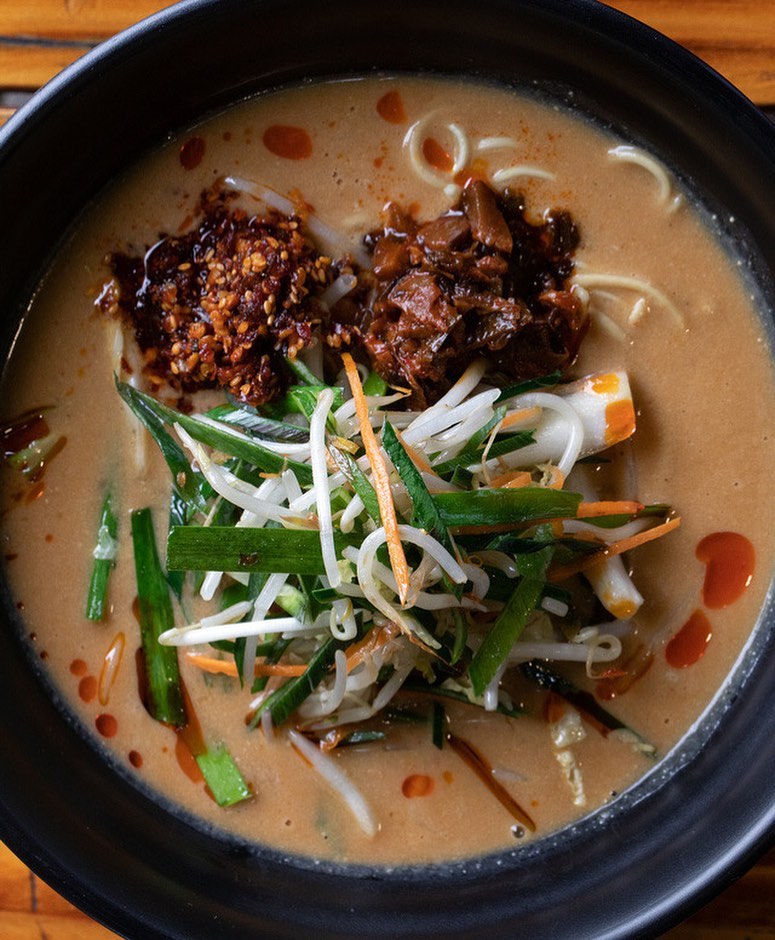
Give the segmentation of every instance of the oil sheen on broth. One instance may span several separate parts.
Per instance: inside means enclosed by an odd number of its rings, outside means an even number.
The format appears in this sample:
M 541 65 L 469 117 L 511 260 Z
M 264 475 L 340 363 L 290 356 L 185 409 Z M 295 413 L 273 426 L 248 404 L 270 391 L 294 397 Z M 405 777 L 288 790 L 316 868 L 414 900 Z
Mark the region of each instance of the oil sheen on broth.
M 241 104 L 171 141 L 136 167 L 86 214 L 36 294 L 3 383 L 4 419 L 47 404 L 46 421 L 67 443 L 50 463 L 34 495 L 10 469 L 4 472 L 2 542 L 11 583 L 34 645 L 65 699 L 126 771 L 207 822 L 284 851 L 330 859 L 382 864 L 434 861 L 515 847 L 528 838 L 451 747 L 433 747 L 428 724 L 406 724 L 385 742 L 341 749 L 333 757 L 369 802 L 381 827 L 373 838 L 360 831 L 339 796 L 283 738 L 269 740 L 242 722 L 249 693 L 232 680 L 206 676 L 179 658 L 205 737 L 225 742 L 254 792 L 254 799 L 225 810 L 215 805 L 172 731 L 149 717 L 139 699 L 134 654 L 139 642 L 128 510 L 151 505 L 162 546 L 170 487 L 168 470 L 149 441 L 144 473 L 137 473 L 130 417 L 113 388 L 113 325 L 95 313 L 94 299 L 106 277 L 105 253 L 118 249 L 141 253 L 164 232 L 177 232 L 194 214 L 199 194 L 226 173 L 260 182 L 283 194 L 299 193 L 320 218 L 353 240 L 376 227 L 385 200 L 396 199 L 422 219 L 435 217 L 450 205 L 451 161 L 459 144 L 450 123 L 464 131 L 470 150 L 467 160 L 485 178 L 513 165 L 542 169 L 510 182 L 525 193 L 529 214 L 539 219 L 547 207 L 567 208 L 579 224 L 578 272 L 634 277 L 660 290 L 659 296 L 615 282 L 590 289 L 592 321 L 573 375 L 623 368 L 629 373 L 637 414 L 637 432 L 613 456 L 625 470 L 627 492 L 644 503 L 668 502 L 682 515 L 681 528 L 632 555 L 633 577 L 645 598 L 635 628 L 654 661 L 628 690 L 603 703 L 665 755 L 709 704 L 746 643 L 769 583 L 774 548 L 765 523 L 775 508 L 768 470 L 775 461 L 770 353 L 748 284 L 672 179 L 668 193 L 644 165 L 608 152 L 629 142 L 608 135 L 580 116 L 512 91 L 443 81 L 372 78 L 285 91 Z M 449 704 L 449 724 L 489 759 L 495 775 L 537 822 L 537 838 L 608 802 L 655 764 L 627 742 L 586 727 L 583 739 L 565 748 L 583 786 L 573 789 L 550 736 L 544 691 L 524 692 L 529 713 L 518 720 Z M 749 586 L 730 603 L 709 607 L 702 597 L 708 563 L 696 554 L 706 535 L 737 532 L 752 543 L 756 559 Z M 110 584 L 111 615 L 104 623 L 87 622 L 83 610 L 100 502 L 107 480 L 114 480 L 119 508 L 118 562 Z M 421 119 L 428 180 L 411 168 L 404 140 L 411 126 Z M 110 695 L 98 694 L 105 656 L 119 633 L 126 641 Z M 671 641 L 693 617 L 702 624 L 701 637 L 691 642 Z M 301 128 L 294 141 L 275 129 Z

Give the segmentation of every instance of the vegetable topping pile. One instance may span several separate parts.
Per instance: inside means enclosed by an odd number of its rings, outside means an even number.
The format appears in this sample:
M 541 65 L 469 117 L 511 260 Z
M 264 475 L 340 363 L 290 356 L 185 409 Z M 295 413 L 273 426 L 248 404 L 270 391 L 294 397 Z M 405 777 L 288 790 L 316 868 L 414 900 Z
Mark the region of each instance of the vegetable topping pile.
M 592 488 L 584 465 L 636 431 L 628 376 L 618 369 L 570 381 L 564 376 L 586 328 L 585 302 L 567 286 L 577 235 L 572 220 L 560 213 L 538 227 L 526 222 L 522 201 L 471 180 L 450 212 L 423 226 L 392 206 L 382 233 L 368 237 L 371 269 L 348 256 L 336 262 L 318 252 L 300 215 L 248 216 L 221 197 L 203 197 L 203 222 L 188 235 L 161 238 L 141 260 L 115 254 L 100 306 L 131 323 L 144 357 L 135 369 L 124 358 L 115 383 L 121 398 L 158 444 L 171 473 L 172 497 L 165 567 L 158 558 L 149 509 L 131 515 L 149 710 L 174 727 L 190 727 L 193 706 L 180 682 L 178 654 L 203 672 L 230 676 L 245 689 L 247 722 L 269 734 L 283 733 L 341 791 L 366 833 L 379 827 L 364 798 L 325 752 L 349 742 L 383 737 L 380 719 L 407 692 L 433 702 L 433 743 L 449 746 L 478 773 L 522 827 L 535 828 L 531 818 L 486 771 L 484 757 L 449 725 L 444 702 L 453 701 L 519 718 L 514 679 L 540 686 L 603 733 L 617 732 L 646 753 L 652 749 L 578 686 L 562 663 L 578 663 L 589 677 L 625 676 L 618 664 L 641 599 L 621 556 L 680 524 L 665 505 L 646 506 L 629 498 L 602 501 Z M 251 797 L 250 789 L 227 751 L 188 736 L 189 743 L 217 801 L 227 804 Z M 218 385 L 230 394 L 223 403 L 198 414 L 187 400 L 163 400 L 166 381 L 178 394 Z M 97 551 L 89 615 L 99 618 L 112 557 Z M 109 496 L 100 523 L 102 542 L 115 540 L 115 518 Z

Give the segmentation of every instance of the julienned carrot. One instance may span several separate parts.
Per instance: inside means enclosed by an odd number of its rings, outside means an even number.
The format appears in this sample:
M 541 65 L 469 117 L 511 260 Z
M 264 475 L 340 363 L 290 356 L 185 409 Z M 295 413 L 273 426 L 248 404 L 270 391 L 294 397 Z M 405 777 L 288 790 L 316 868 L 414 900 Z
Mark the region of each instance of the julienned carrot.
M 397 629 L 390 625 L 380 627 L 373 627 L 363 638 L 352 644 L 345 651 L 348 674 L 369 655 L 397 635 Z
M 613 543 L 570 564 L 550 569 L 547 579 L 552 582 L 561 581 L 572 575 L 583 571 L 604 559 L 615 556 L 634 549 L 643 544 L 661 537 L 679 526 L 681 522 L 680 517 L 676 517 L 659 525 Z
M 347 660 L 347 672 L 349 673 L 377 648 L 383 645 L 395 635 L 395 631 L 387 627 L 375 627 L 360 640 L 353 644 L 345 651 Z M 186 658 L 193 665 L 205 672 L 238 678 L 238 670 L 234 660 L 222 660 L 192 651 L 187 653 Z M 292 677 L 302 675 L 306 670 L 306 664 L 273 663 L 255 662 L 254 676 L 281 676 Z
M 645 507 L 642 503 L 632 500 L 621 500 L 617 501 L 609 501 L 583 502 L 579 504 L 576 517 L 580 519 L 611 515 L 631 515 L 641 511 Z
M 187 654 L 187 660 L 200 669 L 206 672 L 225 675 L 234 677 L 238 677 L 238 672 L 236 664 L 233 660 L 221 660 L 198 653 L 191 652 Z M 262 663 L 257 661 L 254 668 L 254 676 L 283 676 L 292 677 L 302 675 L 308 667 L 304 664 Z
M 374 486 L 379 504 L 381 518 L 385 531 L 390 562 L 397 584 L 399 596 L 402 606 L 406 601 L 409 589 L 409 570 L 398 529 L 398 522 L 390 488 L 389 478 L 379 445 L 369 420 L 368 405 L 365 398 L 356 365 L 350 354 L 345 352 L 341 355 L 355 405 L 362 440 L 371 469 Z
M 607 548 L 607 554 L 614 555 L 629 551 L 639 546 L 662 536 L 680 526 L 681 522 L 680 516 L 677 516 L 659 525 L 613 543 Z
M 234 677 L 238 677 L 238 672 L 236 664 L 233 660 L 220 660 L 201 654 L 192 652 L 188 652 L 185 657 L 190 663 L 205 672 L 212 674 L 221 674 Z
M 534 517 L 528 520 L 515 516 L 510 522 L 502 519 L 503 513 L 497 513 L 497 506 L 490 512 L 493 517 L 497 514 L 499 522 L 478 522 L 469 524 L 464 521 L 459 511 L 447 522 L 459 535 L 470 535 L 491 534 L 508 531 L 525 526 L 527 521 L 533 526 L 562 519 L 589 519 L 614 515 L 633 515 L 643 510 L 645 505 L 636 501 L 623 500 L 619 501 L 579 502 L 565 506 L 545 517 Z M 506 495 L 503 491 L 509 489 L 528 490 L 528 483 L 516 482 L 509 487 L 510 474 L 504 474 L 493 481 L 501 484 L 476 491 L 476 495 L 483 500 L 489 499 L 496 494 Z M 534 487 L 538 491 L 549 491 L 560 494 L 567 491 L 550 487 Z M 437 494 L 434 498 L 439 502 L 445 500 L 448 494 Z M 455 497 L 470 497 L 472 493 L 454 494 Z
M 545 472 L 545 477 L 548 473 L 549 479 L 542 484 L 550 489 L 554 489 L 557 490 L 562 489 L 565 483 L 565 477 L 559 467 L 550 465 L 547 468 Z
M 307 669 L 307 664 L 267 663 L 256 662 L 254 666 L 254 674 L 256 677 L 265 675 L 270 676 L 280 676 L 293 677 L 302 675 Z
M 509 471 L 491 480 L 490 485 L 494 488 L 517 488 L 533 484 L 532 475 L 527 471 Z
M 411 445 L 405 441 L 400 431 L 394 429 L 397 437 L 412 461 L 419 470 L 423 472 L 427 472 L 432 474 L 438 476 L 425 456 Z

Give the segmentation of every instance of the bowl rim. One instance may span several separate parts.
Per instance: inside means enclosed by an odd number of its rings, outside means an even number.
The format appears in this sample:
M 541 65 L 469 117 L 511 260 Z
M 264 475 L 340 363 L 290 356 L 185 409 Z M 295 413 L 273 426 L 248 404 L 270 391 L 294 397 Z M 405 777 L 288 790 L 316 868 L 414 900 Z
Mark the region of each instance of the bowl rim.
M 104 832 L 85 838 L 67 803 L 74 793 L 61 793 L 44 819 L 48 826 L 56 814 L 63 822 L 60 835 L 51 840 L 51 832 L 37 830 L 24 799 L 29 792 L 42 799 L 47 791 L 38 777 L 52 761 L 39 753 L 30 757 L 18 729 L 10 727 L 6 709 L 0 709 L 0 725 L 12 735 L 10 751 L 22 769 L 24 786 L 12 786 L 0 773 L 0 834 L 21 858 L 69 899 L 115 930 L 143 938 L 191 937 L 157 909 L 155 923 L 135 909 L 145 890 L 155 898 L 165 891 L 190 903 L 192 895 L 173 878 L 142 866 L 115 847 L 112 855 L 138 878 L 136 888 L 107 883 L 98 855 L 106 846 Z M 636 899 L 621 902 L 601 920 L 588 911 L 574 927 L 576 936 L 621 936 L 658 932 L 676 922 L 737 876 L 775 839 L 775 785 L 748 799 L 741 796 L 754 771 L 763 771 L 754 750 L 767 743 L 762 731 L 736 743 L 730 752 L 737 779 L 733 786 L 721 788 L 712 781 L 700 802 L 707 813 L 731 791 L 740 798 L 725 828 L 715 831 L 716 844 L 702 846 L 703 868 L 687 863 L 688 847 L 677 826 L 670 827 L 675 855 L 671 865 L 669 847 L 663 843 L 659 857 L 666 865 L 661 901 L 644 912 Z M 619 47 L 639 46 L 638 65 L 665 80 L 675 72 L 681 73 L 681 89 L 692 89 L 692 104 L 712 98 L 715 109 L 755 155 L 754 162 L 775 168 L 775 127 L 729 83 L 681 47 L 624 14 L 590 0 L 505 0 L 488 4 L 489 16 L 541 15 L 546 20 L 564 18 L 592 35 L 601 32 Z M 262 9 L 276 14 L 281 4 L 268 0 L 185 0 L 154 15 L 100 45 L 51 80 L 0 129 L 0 169 L 61 112 L 66 98 L 77 99 L 99 76 L 122 70 L 140 44 L 158 49 L 166 36 L 185 24 L 201 24 L 220 14 L 217 7 Z M 319 934 L 336 936 L 337 924 L 348 923 L 348 936 L 404 933 L 376 891 L 363 890 L 352 912 L 319 899 L 337 873 L 293 864 L 309 881 L 307 900 L 319 902 Z M 761 624 L 739 668 L 737 685 L 720 702 L 719 728 L 740 738 L 748 717 L 764 705 L 762 663 L 775 648 L 771 597 Z M 441 897 L 450 884 L 470 900 L 479 923 L 484 915 L 478 898 L 499 867 L 495 858 L 456 869 L 440 888 L 437 874 L 421 873 L 415 877 L 433 897 Z M 272 866 L 283 867 L 270 853 L 261 857 L 235 839 L 217 837 L 219 849 L 208 848 L 220 863 L 229 863 L 233 874 L 265 886 L 279 883 Z M 427 916 L 401 898 L 395 909 L 414 935 L 469 935 L 477 924 L 457 905 L 454 924 L 441 916 Z M 270 907 L 250 911 L 243 905 L 233 910 L 230 936 L 252 935 L 298 936 L 271 920 L 276 912 Z M 51 728 L 65 722 L 53 691 L 48 705 L 40 704 L 37 728 Z M 87 765 L 95 750 L 74 725 L 68 725 L 67 743 Z M 374 872 L 360 872 L 361 886 L 377 882 L 406 890 L 408 878 L 402 873 L 375 878 Z M 694 786 L 712 764 L 705 746 L 685 759 L 690 768 L 702 768 L 691 777 Z M 106 810 L 104 822 L 131 844 L 130 825 Z M 86 790 L 103 786 L 104 771 L 87 769 L 81 782 Z M 121 808 L 138 799 L 136 789 L 119 781 Z M 573 843 L 579 828 L 588 834 L 594 814 L 563 833 Z M 221 896 L 208 913 L 228 917 L 229 899 Z M 626 856 L 632 865 L 646 863 L 642 849 L 630 848 Z M 494 916 L 514 919 L 516 909 L 502 902 Z M 165 864 L 172 860 L 168 849 L 151 842 Z M 195 839 L 198 850 L 207 854 L 209 836 Z M 553 849 L 555 862 L 562 861 L 563 847 L 557 843 Z M 739 694 L 749 707 L 742 714 L 734 697 Z M 642 807 L 651 797 L 640 792 L 634 803 Z M 358 4 L 343 0 L 333 6 L 350 10 Z M 171 824 L 175 833 L 188 831 L 186 822 Z M 428 0 L 423 7 L 438 9 L 450 5 Z M 298 924 L 311 932 L 313 925 L 300 914 Z M 201 875 L 209 870 L 200 864 L 189 871 Z M 140 817 L 146 822 L 153 814 L 147 805 Z M 494 937 L 504 924 L 491 920 Z M 775 272 L 775 256 L 770 255 L 769 269 Z M 547 924 L 536 921 L 536 936 Z M 711 744 L 720 732 L 708 731 Z

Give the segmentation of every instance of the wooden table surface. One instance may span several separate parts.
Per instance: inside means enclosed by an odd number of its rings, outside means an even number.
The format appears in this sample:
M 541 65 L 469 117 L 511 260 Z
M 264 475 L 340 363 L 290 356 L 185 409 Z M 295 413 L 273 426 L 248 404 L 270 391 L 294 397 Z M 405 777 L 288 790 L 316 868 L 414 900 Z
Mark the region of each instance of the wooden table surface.
M 110 35 L 169 4 L 159 0 L 0 0 L 0 124 L 37 88 L 64 67 Z M 680 42 L 720 72 L 775 119 L 775 0 L 616 0 L 610 4 L 643 21 Z M 117 935 L 91 920 L 50 889 L 0 842 L 0 940 L 109 940 Z M 719 897 L 666 935 L 670 940 L 775 940 L 775 849 Z

